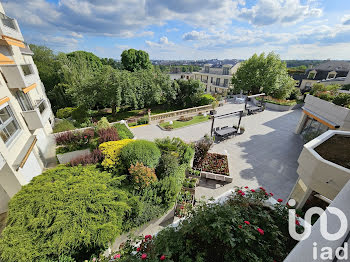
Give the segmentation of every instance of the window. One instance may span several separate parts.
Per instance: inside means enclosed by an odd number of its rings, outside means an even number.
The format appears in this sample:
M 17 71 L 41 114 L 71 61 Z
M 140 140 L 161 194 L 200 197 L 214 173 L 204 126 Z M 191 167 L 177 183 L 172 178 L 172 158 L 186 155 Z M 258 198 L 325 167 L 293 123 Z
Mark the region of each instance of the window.
M 209 73 L 209 66 L 205 66 L 205 73 Z
M 335 78 L 335 74 L 333 73 L 329 73 L 327 78 L 330 79 Z
M 305 142 L 308 142 L 327 131 L 329 128 L 316 120 L 312 118 L 309 117 L 308 116 L 304 126 L 304 127 L 301 133 L 302 137 L 303 137 Z
M 309 72 L 308 77 L 308 79 L 314 79 L 316 75 L 316 72 Z
M 229 75 L 229 68 L 228 67 L 224 67 L 223 70 L 223 75 Z
M 220 78 L 217 78 L 216 81 L 216 85 L 219 86 L 220 84 Z
M 213 83 L 213 77 L 211 77 L 211 83 Z
M 46 104 L 44 100 L 43 100 L 38 104 L 38 108 L 41 115 L 45 110 L 46 108 Z
M 0 136 L 6 145 L 8 145 L 18 133 L 20 129 L 18 124 L 16 120 L 13 115 L 12 111 L 9 106 L 9 105 L 6 106 L 0 109 Z
M 224 87 L 228 87 L 228 79 L 224 79 Z
M 33 110 L 33 107 L 29 97 L 28 94 L 25 93 L 21 91 L 17 91 L 16 94 L 17 101 L 18 101 L 20 105 L 22 110 L 25 111 Z
M 31 65 L 21 65 L 22 70 L 25 76 L 32 74 L 32 70 Z

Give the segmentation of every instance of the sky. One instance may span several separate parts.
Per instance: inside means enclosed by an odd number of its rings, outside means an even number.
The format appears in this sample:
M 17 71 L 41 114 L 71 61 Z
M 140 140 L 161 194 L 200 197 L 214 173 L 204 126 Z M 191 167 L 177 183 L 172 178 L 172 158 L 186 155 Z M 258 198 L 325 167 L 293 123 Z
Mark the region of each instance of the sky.
M 92 52 L 99 56 L 120 59 L 121 51 L 131 48 L 146 50 L 152 59 L 178 60 L 183 59 L 245 59 L 256 53 L 275 51 L 283 59 L 331 59 L 350 60 L 350 0 L 30 0 L 24 5 L 22 0 L 2 0 L 6 14 L 17 19 L 26 42 L 50 47 L 56 52 L 66 52 L 81 50 Z

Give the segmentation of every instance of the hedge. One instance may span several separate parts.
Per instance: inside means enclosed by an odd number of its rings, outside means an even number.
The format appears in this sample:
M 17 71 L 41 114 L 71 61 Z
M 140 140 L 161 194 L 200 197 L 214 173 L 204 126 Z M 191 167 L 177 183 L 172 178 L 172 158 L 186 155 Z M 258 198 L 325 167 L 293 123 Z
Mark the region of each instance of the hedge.
M 61 121 L 56 124 L 55 125 L 53 129 L 53 133 L 57 133 L 65 131 L 74 130 L 75 128 L 74 124 L 70 121 L 66 119 L 65 119 Z
M 122 139 L 124 140 L 106 142 L 101 144 L 99 147 L 100 150 L 104 156 L 104 160 L 102 162 L 102 166 L 107 169 L 112 169 L 121 164 L 119 161 L 119 159 L 121 152 L 122 148 L 134 141 L 131 139 Z
M 134 136 L 132 132 L 123 124 L 119 123 L 117 123 L 113 126 L 116 128 L 120 139 L 130 139 L 134 138 Z

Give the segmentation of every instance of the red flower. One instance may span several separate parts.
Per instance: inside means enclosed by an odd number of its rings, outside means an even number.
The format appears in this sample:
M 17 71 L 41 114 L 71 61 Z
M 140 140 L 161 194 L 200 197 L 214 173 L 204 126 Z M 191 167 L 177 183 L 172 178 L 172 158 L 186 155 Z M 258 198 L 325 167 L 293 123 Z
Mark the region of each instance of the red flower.
M 269 194 L 272 196 L 275 194 L 271 193 Z
M 145 260 L 146 258 L 147 260 L 147 253 L 146 255 L 145 253 L 141 255 L 141 259 Z
M 283 199 L 279 199 L 281 198 L 277 199 L 277 200 L 279 203 L 283 202 Z
M 266 190 L 262 187 L 259 188 L 263 191 L 264 191 Z
M 242 193 L 242 190 L 240 190 L 236 191 L 240 194 Z
M 246 194 L 243 192 L 242 191 L 241 196 L 244 196 Z
M 300 225 L 300 222 L 297 220 L 295 221 L 296 225 Z
M 267 196 L 270 194 L 266 193 L 264 194 Z
M 255 192 L 255 190 L 253 189 L 251 189 L 251 192 Z
M 257 229 L 260 234 L 263 235 L 264 235 L 264 230 L 263 230 L 259 228 Z
M 84 136 L 85 140 L 87 137 L 88 136 Z
M 116 254 L 114 257 L 114 259 L 120 258 L 122 256 L 120 254 Z
M 245 224 L 250 225 L 250 222 L 248 221 L 244 221 Z
M 297 217 L 301 217 L 297 214 L 296 215 Z
M 149 238 L 150 241 L 152 238 L 152 236 L 150 235 L 146 235 L 145 238 L 146 242 Z
M 180 209 L 184 209 L 184 206 L 180 206 Z
M 166 259 L 165 255 L 162 255 L 160 258 L 161 262 L 162 261 Z
M 141 250 L 139 246 L 136 250 L 138 252 Z
M 242 225 L 239 225 L 239 228 L 242 228 Z
M 248 186 L 245 186 L 246 189 L 248 189 Z

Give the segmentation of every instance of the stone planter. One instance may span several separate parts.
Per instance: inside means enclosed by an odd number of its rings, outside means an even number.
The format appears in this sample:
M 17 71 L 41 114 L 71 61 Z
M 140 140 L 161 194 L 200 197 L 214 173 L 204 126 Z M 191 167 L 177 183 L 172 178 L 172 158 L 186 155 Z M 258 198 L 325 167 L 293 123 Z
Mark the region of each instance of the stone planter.
M 233 179 L 231 176 L 224 175 L 218 174 L 202 171 L 201 173 L 201 177 L 203 178 L 215 180 L 229 183 L 232 183 Z
M 60 164 L 64 164 L 68 163 L 73 159 L 77 158 L 77 157 L 85 155 L 90 153 L 90 149 L 82 149 L 84 150 L 79 150 L 66 153 L 62 154 L 57 154 L 57 158 Z
M 302 106 L 302 104 L 298 104 L 287 106 L 289 105 L 280 105 L 267 102 L 265 102 L 265 108 L 270 109 L 276 111 L 287 111 L 299 108 L 303 107 Z M 252 98 L 252 101 L 254 105 L 256 105 L 261 101 L 258 101 L 254 98 Z

